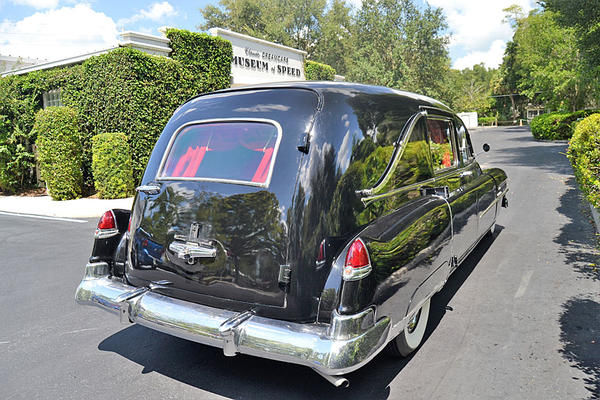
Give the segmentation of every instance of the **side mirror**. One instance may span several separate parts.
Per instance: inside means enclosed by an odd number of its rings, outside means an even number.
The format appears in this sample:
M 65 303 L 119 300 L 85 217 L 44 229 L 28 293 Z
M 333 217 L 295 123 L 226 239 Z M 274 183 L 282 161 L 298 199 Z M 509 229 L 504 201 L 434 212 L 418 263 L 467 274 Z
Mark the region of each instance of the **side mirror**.
M 484 152 L 488 152 L 490 149 L 490 148 L 489 144 L 485 143 L 484 145 L 483 143 L 483 150 Z

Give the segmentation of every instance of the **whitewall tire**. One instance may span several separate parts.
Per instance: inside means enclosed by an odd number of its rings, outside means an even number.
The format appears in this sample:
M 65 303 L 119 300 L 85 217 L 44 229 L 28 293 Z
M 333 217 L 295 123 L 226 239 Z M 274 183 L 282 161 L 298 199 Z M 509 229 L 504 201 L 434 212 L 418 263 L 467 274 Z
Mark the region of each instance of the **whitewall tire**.
M 405 357 L 409 355 L 417 349 L 421 343 L 423 339 L 427 325 L 430 307 L 430 298 L 421 307 L 421 308 L 412 315 L 403 331 L 394 339 L 389 344 L 387 348 L 389 353 L 395 356 Z

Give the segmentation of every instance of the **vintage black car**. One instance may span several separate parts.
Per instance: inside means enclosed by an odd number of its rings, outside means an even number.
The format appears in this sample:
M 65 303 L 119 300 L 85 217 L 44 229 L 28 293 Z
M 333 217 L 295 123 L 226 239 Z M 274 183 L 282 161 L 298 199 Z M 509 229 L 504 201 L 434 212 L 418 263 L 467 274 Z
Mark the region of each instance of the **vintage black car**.
M 222 348 L 227 357 L 240 353 L 309 366 L 337 386 L 349 384 L 341 375 L 362 367 L 384 348 L 402 357 L 418 348 L 424 335 L 432 295 L 441 290 L 450 275 L 484 236 L 493 231 L 500 206 L 507 206 L 507 176 L 501 169 L 480 169 L 465 125 L 447 106 L 431 98 L 387 88 L 346 83 L 298 82 L 229 89 L 196 97 L 176 110 L 155 146 L 131 210 L 109 210 L 99 222 L 93 252 L 75 296 L 79 303 L 95 305 L 120 315 L 121 322 L 138 324 L 186 339 Z

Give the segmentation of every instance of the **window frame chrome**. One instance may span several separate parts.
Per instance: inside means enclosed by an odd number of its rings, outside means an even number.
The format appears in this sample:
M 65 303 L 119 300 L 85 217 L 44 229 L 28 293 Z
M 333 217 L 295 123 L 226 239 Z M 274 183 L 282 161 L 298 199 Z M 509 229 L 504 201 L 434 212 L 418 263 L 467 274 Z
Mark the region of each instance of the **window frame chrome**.
M 400 137 L 394 145 L 395 149 L 393 154 L 383 174 L 376 184 L 372 188 L 366 189 L 360 191 L 362 195 L 366 195 L 369 198 L 379 193 L 385 186 L 389 180 L 393 171 L 397 165 L 403 154 L 407 143 L 414 128 L 419 120 L 424 117 L 427 117 L 428 114 L 426 110 L 422 110 L 412 115 L 406 124 Z
M 276 121 L 271 119 L 259 118 L 249 118 L 216 118 L 190 121 L 178 127 L 171 137 L 164 152 L 155 177 L 155 181 L 196 181 L 235 184 L 257 187 L 269 188 L 278 152 L 282 138 L 282 126 Z M 218 178 L 184 177 L 160 176 L 163 170 L 167 159 L 177 138 L 182 131 L 186 128 L 193 125 L 200 125 L 221 122 L 227 123 L 234 122 L 266 123 L 274 126 L 277 131 L 277 137 L 268 174 L 264 183 L 241 180 Z

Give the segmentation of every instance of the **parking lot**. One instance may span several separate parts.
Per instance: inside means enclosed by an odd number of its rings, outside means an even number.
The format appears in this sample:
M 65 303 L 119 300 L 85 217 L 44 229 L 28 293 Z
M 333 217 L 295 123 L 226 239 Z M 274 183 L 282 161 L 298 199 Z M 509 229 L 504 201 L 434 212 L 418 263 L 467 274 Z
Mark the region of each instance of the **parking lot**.
M 74 294 L 91 250 L 96 221 L 76 222 L 0 215 L 0 397 L 5 399 L 234 398 L 288 399 L 299 398 L 484 399 L 577 399 L 600 398 L 600 260 L 595 249 L 596 237 L 587 203 L 583 201 L 565 155 L 566 143 L 535 142 L 526 127 L 481 129 L 472 134 L 476 151 L 487 141 L 493 149 L 479 157 L 481 165 L 503 167 L 509 176 L 509 208 L 502 210 L 494 238 L 486 238 L 458 269 L 441 292 L 434 297 L 425 343 L 412 357 L 398 361 L 382 353 L 363 369 L 348 375 L 351 387 L 338 390 L 308 368 L 246 356 L 224 357 L 221 350 L 176 338 L 135 325 L 121 325 L 116 317 L 98 309 L 75 305 Z

